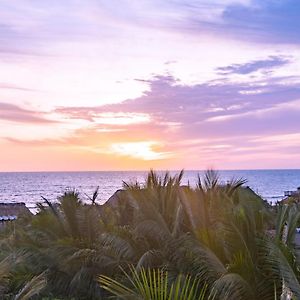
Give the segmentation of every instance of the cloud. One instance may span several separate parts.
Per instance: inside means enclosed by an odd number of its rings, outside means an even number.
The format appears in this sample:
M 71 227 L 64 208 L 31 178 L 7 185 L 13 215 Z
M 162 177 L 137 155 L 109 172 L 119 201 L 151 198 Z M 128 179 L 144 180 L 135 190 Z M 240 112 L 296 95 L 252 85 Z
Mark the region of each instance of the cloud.
M 55 112 L 67 118 L 89 119 L 94 125 L 84 133 L 80 132 L 78 141 L 82 142 L 82 136 L 90 135 L 93 130 L 96 136 L 86 140 L 97 140 L 104 139 L 109 143 L 133 143 L 141 141 L 160 141 L 165 147 L 157 152 L 161 153 L 170 153 L 170 155 L 196 160 L 196 154 L 213 161 L 218 157 L 221 162 L 226 156 L 231 157 L 236 151 L 241 155 L 250 151 L 257 151 L 268 152 L 272 149 L 256 138 L 258 136 L 299 133 L 300 94 L 300 87 L 295 78 L 271 78 L 249 83 L 223 82 L 208 82 L 204 84 L 186 85 L 170 75 L 167 76 L 156 76 L 148 81 L 149 89 L 140 97 L 124 100 L 122 103 L 95 107 L 60 107 Z M 151 119 L 151 123 L 143 124 L 119 124 L 118 128 L 124 130 L 121 132 L 112 132 L 102 133 L 98 131 L 102 125 L 90 119 L 90 115 L 105 114 L 146 114 Z M 111 124 L 110 129 L 114 128 Z
M 194 126 L 213 117 L 226 117 L 234 115 L 240 115 L 262 109 L 271 108 L 279 104 L 292 102 L 300 98 L 300 88 L 298 83 L 293 81 L 289 83 L 287 78 L 271 78 L 250 83 L 222 82 L 208 82 L 203 84 L 187 85 L 183 84 L 178 80 L 170 76 L 157 76 L 148 81 L 149 86 L 149 90 L 144 92 L 143 96 L 133 99 L 129 99 L 117 104 L 106 105 L 95 107 L 60 107 L 56 111 L 67 118 L 90 119 L 92 115 L 107 113 L 120 114 L 144 114 L 149 116 L 153 120 L 152 124 L 181 124 L 183 128 L 187 126 Z
M 28 88 L 18 86 L 13 84 L 4 83 L 0 83 L 0 89 L 15 90 L 23 91 L 27 92 L 25 91 L 31 92 L 36 90 Z
M 205 34 L 234 39 L 238 39 L 247 42 L 257 42 L 267 44 L 275 44 L 279 43 L 288 44 L 300 44 L 300 37 L 297 31 L 300 25 L 300 20 L 299 16 L 300 8 L 299 0 L 275 1 L 270 0 L 264 1 L 195 1 L 154 1 L 153 7 L 160 7 L 160 12 L 156 10 L 156 14 L 152 12 L 151 7 L 144 14 L 145 23 L 147 23 L 147 13 L 158 16 L 151 25 L 157 26 L 179 32 L 188 32 L 195 35 L 201 35 Z M 148 4 L 148 1 L 143 2 Z
M 232 163 L 234 168 L 242 163 L 257 159 L 259 153 L 268 157 L 286 157 L 288 153 L 295 153 L 299 144 L 295 143 L 295 134 L 299 133 L 300 94 L 299 79 L 293 78 L 270 78 L 247 83 L 225 81 L 209 82 L 202 84 L 187 85 L 170 75 L 164 76 L 158 75 L 146 81 L 149 86 L 141 97 L 125 100 L 121 103 L 92 107 L 59 107 L 53 112 L 65 124 L 74 122 L 78 123 L 82 122 L 82 126 L 57 139 L 34 140 L 8 139 L 12 144 L 40 147 L 45 146 L 50 147 L 75 148 L 81 151 L 116 156 L 130 157 L 138 160 L 163 161 L 178 159 L 183 161 L 182 167 L 193 167 L 196 161 L 205 168 L 205 160 L 228 166 Z M 294 139 L 284 138 L 284 144 L 272 142 L 272 136 L 289 137 L 291 134 Z M 15 106 L 7 108 L 15 110 Z M 264 136 L 270 137 L 265 141 Z
M 146 0 L 139 1 L 125 0 L 121 0 L 102 1 L 104 0 L 98 2 L 98 9 L 115 20 L 121 20 L 124 25 L 124 23 L 142 26 L 146 27 L 151 26 L 165 28 L 177 27 L 180 25 L 185 25 L 190 18 L 198 17 L 201 21 L 206 22 L 212 21 L 219 22 L 223 13 L 228 7 L 236 5 L 243 6 L 249 6 L 252 1 L 248 0 L 197 0 Z
M 139 29 L 159 29 L 159 31 L 171 31 L 180 35 L 188 33 L 197 36 L 206 35 L 243 40 L 248 42 L 300 44 L 300 39 L 297 29 L 300 25 L 299 15 L 300 5 L 298 0 L 278 1 L 235 0 L 201 0 L 181 1 L 161 0 L 146 0 L 138 1 L 120 0 L 100 1 L 69 1 L 53 2 L 49 1 L 17 3 L 9 1 L 5 1 L 0 4 L 0 33 L 1 39 L 0 54 L 29 55 L 46 55 L 58 53 L 61 45 L 65 43 L 79 43 L 83 41 L 88 42 L 90 38 L 94 39 L 101 38 L 102 42 L 111 39 L 122 40 L 123 36 L 120 32 L 120 28 L 126 33 L 136 34 Z
M 269 0 L 265 1 L 250 0 L 206 1 L 207 0 L 200 1 L 196 0 L 188 1 L 166 1 L 162 0 L 148 1 L 125 1 L 119 1 L 101 2 L 102 9 L 117 19 L 129 24 L 146 27 L 159 28 L 162 30 L 169 30 L 179 33 L 189 33 L 195 35 L 202 35 L 206 34 L 229 38 L 242 40 L 246 42 L 256 42 L 268 44 L 271 43 L 296 44 L 300 44 L 300 37 L 297 31 L 300 25 L 299 13 L 300 11 L 300 4 L 298 0 L 276 1 Z
M 290 60 L 285 57 L 279 56 L 270 56 L 269 58 L 262 60 L 256 60 L 243 64 L 233 64 L 229 66 L 217 68 L 218 73 L 223 75 L 234 74 L 249 74 L 258 71 L 270 71 L 275 68 L 283 66 L 291 62 Z
M 113 0 L 81 1 L 49 1 L 31 2 L 1 1 L 0 6 L 0 31 L 1 81 L 9 80 L 12 84 L 0 83 L 3 101 L 0 105 L 1 137 L 9 136 L 6 142 L 17 145 L 60 147 L 66 149 L 70 147 L 86 151 L 110 151 L 116 155 L 139 146 L 150 157 L 167 154 L 168 159 L 175 153 L 188 161 L 196 160 L 198 155 L 215 161 L 218 153 L 220 159 L 225 161 L 234 153 L 248 153 L 252 151 L 273 152 L 268 144 L 264 142 L 264 136 L 282 136 L 299 132 L 299 114 L 300 84 L 297 53 L 300 37 L 298 33 L 300 5 L 298 0 L 259 1 L 255 0 Z M 47 110 L 57 107 L 53 112 L 40 111 L 15 105 L 25 101 Z M 38 87 L 38 93 L 27 94 L 27 87 Z M 146 79 L 154 73 L 162 74 L 166 68 L 173 75 L 159 75 Z M 284 149 L 278 142 L 275 149 Z M 212 82 L 207 78 L 218 78 Z M 105 105 L 100 103 L 117 103 Z
M 257 1 L 253 2 L 254 5 L 250 7 L 242 6 L 231 6 L 224 12 L 223 17 L 225 23 L 224 30 L 229 30 L 235 36 L 241 39 L 248 40 L 264 43 L 273 43 L 296 44 L 300 44 L 300 37 L 296 29 L 300 27 L 300 20 L 299 16 L 300 8 L 300 2 L 297 0 L 277 1 L 273 1 Z
M 138 124 L 149 123 L 150 121 L 149 115 L 144 113 L 119 112 L 98 112 L 92 109 L 86 111 L 86 114 L 83 115 L 80 111 L 73 111 L 73 114 L 67 115 L 72 119 L 82 119 L 94 123 L 104 125 L 113 125 L 111 126 Z M 59 109 L 55 112 L 63 112 L 65 109 Z
M 9 121 L 20 123 L 30 123 L 47 124 L 56 123 L 59 121 L 55 121 L 47 118 L 45 113 L 28 110 L 20 107 L 16 105 L 0 102 L 0 120 L 4 120 Z

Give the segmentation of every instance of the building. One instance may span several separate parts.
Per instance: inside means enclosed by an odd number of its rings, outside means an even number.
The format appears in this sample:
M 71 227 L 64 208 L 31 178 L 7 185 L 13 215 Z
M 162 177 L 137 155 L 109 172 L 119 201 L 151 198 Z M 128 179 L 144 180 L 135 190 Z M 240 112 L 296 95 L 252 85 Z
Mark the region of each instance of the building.
M 0 203 L 0 228 L 3 228 L 7 223 L 15 220 L 21 215 L 27 214 L 31 214 L 30 210 L 26 207 L 25 203 L 21 203 L 23 202 L 19 203 Z
M 283 204 L 296 203 L 300 203 L 300 187 L 298 187 L 297 190 L 293 191 L 285 191 L 284 194 L 285 198 L 282 201 Z
M 300 194 L 300 187 L 298 187 L 296 191 L 286 191 L 284 192 L 284 196 L 289 197 L 296 197 L 298 196 L 299 198 Z

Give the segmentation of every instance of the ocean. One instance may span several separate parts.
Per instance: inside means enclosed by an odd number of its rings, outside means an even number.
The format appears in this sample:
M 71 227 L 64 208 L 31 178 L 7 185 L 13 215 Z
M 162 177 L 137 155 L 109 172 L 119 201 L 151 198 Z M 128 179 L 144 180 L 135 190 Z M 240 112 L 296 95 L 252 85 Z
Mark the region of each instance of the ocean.
M 88 195 L 91 196 L 96 187 L 99 186 L 99 193 L 98 202 L 102 204 L 118 189 L 122 188 L 123 181 L 128 182 L 135 181 L 144 182 L 147 172 L 145 171 L 114 171 L 110 172 L 104 171 L 98 172 L 6 172 L 0 173 L 0 202 L 25 202 L 30 209 L 34 210 L 35 204 L 42 201 L 41 195 L 51 201 L 55 201 L 60 194 L 69 189 L 75 189 L 80 193 L 81 197 L 84 201 L 88 201 Z M 232 178 L 242 178 L 247 180 L 247 185 L 269 202 L 275 202 L 281 200 L 286 190 L 296 190 L 300 183 L 300 170 L 233 170 L 219 171 L 222 183 L 225 183 Z M 182 183 L 186 184 L 189 182 L 191 186 L 196 184 L 198 174 L 203 174 L 203 171 L 185 171 Z M 179 172 L 172 171 L 172 175 Z

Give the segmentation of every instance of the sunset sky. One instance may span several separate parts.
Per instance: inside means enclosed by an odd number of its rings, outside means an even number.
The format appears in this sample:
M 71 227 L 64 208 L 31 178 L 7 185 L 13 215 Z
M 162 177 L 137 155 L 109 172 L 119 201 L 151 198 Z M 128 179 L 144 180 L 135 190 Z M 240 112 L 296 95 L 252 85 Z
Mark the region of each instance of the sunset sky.
M 300 0 L 112 0 L 42 0 L 0 0 L 0 171 L 85 170 L 175 169 L 204 169 L 210 167 L 222 169 L 300 168 Z

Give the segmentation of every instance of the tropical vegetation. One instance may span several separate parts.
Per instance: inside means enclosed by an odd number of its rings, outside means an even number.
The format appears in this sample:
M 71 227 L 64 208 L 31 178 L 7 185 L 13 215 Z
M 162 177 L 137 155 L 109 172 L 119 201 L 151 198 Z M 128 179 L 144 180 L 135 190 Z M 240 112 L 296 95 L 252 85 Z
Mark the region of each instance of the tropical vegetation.
M 168 173 L 160 175 L 150 170 L 145 183 L 124 183 L 124 189 L 118 193 L 114 200 L 102 205 L 97 204 L 98 188 L 89 199 L 89 203 L 82 200 L 79 193 L 75 191 L 67 191 L 59 198 L 57 203 L 52 203 L 46 199 L 39 205 L 37 215 L 24 215 L 0 232 L 0 299 L 145 299 L 149 300 L 212 299 L 237 299 L 300 299 L 300 283 L 299 254 L 295 239 L 300 213 L 297 203 L 271 206 L 249 188 L 245 186 L 245 181 L 241 179 L 222 184 L 217 172 L 207 171 L 203 178 L 199 177 L 197 186 L 181 186 L 183 171 L 173 177 Z

